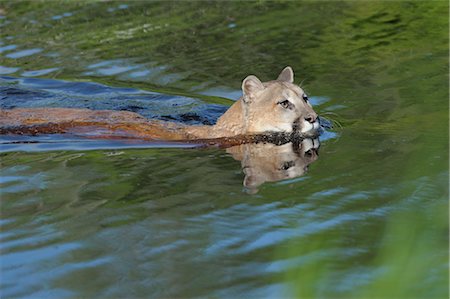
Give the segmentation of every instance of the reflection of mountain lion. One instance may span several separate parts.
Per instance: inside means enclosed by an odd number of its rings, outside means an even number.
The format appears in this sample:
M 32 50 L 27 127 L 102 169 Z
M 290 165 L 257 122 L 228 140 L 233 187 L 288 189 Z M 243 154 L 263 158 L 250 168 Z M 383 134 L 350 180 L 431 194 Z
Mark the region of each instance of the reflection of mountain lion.
M 227 152 L 232 154 L 233 158 L 240 161 L 245 177 L 243 184 L 252 192 L 256 192 L 258 187 L 265 182 L 270 182 L 293 178 L 304 175 L 308 169 L 308 165 L 313 162 L 318 158 L 318 149 L 320 145 L 319 140 L 307 138 L 296 142 L 291 142 L 281 145 L 277 145 L 270 143 L 245 144 L 228 148 Z
M 8 110 L 0 110 L 0 133 L 30 134 L 47 133 L 68 133 L 87 134 L 100 137 L 119 136 L 169 140 L 204 139 L 254 134 L 263 134 L 273 132 L 300 132 L 306 137 L 319 135 L 319 122 L 316 114 L 312 108 L 304 91 L 293 83 L 293 72 L 290 67 L 286 67 L 276 80 L 263 83 L 256 77 L 252 75 L 245 78 L 242 83 L 243 96 L 230 107 L 218 120 L 215 126 L 190 126 L 174 123 L 147 119 L 135 113 L 124 111 L 113 111 L 107 110 L 97 111 L 85 109 L 53 108 L 19 108 Z

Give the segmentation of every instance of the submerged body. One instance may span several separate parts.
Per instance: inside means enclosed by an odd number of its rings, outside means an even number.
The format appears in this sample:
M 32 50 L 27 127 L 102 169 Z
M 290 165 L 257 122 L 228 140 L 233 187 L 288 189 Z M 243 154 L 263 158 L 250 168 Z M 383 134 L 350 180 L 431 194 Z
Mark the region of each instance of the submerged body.
M 302 89 L 293 83 L 293 72 L 290 67 L 286 67 L 276 80 L 263 83 L 255 76 L 249 76 L 243 80 L 242 86 L 243 96 L 237 101 L 220 117 L 214 126 L 190 126 L 177 123 L 155 120 L 150 120 L 136 113 L 125 111 L 98 110 L 63 108 L 19 108 L 7 110 L 0 110 L 0 134 L 34 134 L 69 133 L 86 135 L 92 137 L 121 137 L 166 140 L 191 140 L 206 139 L 275 133 L 289 133 L 298 132 L 305 137 L 313 137 L 319 134 L 319 123 L 316 114 L 309 103 L 306 95 Z

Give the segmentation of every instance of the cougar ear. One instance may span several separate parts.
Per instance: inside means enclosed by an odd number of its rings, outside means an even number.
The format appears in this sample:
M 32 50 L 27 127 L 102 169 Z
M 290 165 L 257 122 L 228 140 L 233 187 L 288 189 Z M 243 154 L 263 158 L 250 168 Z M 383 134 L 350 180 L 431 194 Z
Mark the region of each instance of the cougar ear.
M 277 80 L 292 83 L 294 82 L 294 74 L 293 70 L 290 66 L 286 66 L 281 72 L 277 79 Z
M 244 101 L 247 102 L 252 100 L 258 92 L 264 89 L 264 87 L 260 80 L 255 76 L 254 75 L 250 75 L 245 78 L 242 83 L 242 89 L 244 96 Z

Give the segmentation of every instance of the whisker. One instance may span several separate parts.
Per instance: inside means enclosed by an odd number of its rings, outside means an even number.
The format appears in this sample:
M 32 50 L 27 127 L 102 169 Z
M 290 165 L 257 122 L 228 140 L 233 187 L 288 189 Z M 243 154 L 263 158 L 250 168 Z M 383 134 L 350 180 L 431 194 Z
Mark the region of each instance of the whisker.
M 308 78 L 305 78 L 300 82 L 299 87 L 301 87 L 303 90 L 304 85 L 303 87 L 303 82 Z
M 332 124 L 336 124 L 339 129 L 342 130 L 343 129 L 343 125 L 341 124 L 342 123 L 336 120 L 330 120 L 334 123 Z

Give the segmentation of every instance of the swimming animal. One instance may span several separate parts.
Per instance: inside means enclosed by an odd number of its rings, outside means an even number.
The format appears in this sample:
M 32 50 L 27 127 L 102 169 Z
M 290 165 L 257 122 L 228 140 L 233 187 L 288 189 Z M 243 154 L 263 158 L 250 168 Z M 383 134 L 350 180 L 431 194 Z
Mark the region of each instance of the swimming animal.
M 162 140 L 208 140 L 227 137 L 229 141 L 238 136 L 261 136 L 273 134 L 291 135 L 296 134 L 304 138 L 317 137 L 321 131 L 317 113 L 313 109 L 304 90 L 294 83 L 294 71 L 288 66 L 282 70 L 276 80 L 266 82 L 262 82 L 254 75 L 247 76 L 242 82 L 242 95 L 218 120 L 215 125 L 187 125 L 179 123 L 157 120 L 150 120 L 136 113 L 125 111 L 78 109 L 68 108 L 17 108 L 0 110 L 0 134 L 35 134 L 69 133 L 97 138 L 123 137 Z

